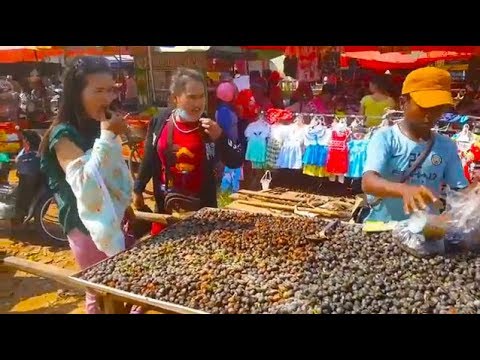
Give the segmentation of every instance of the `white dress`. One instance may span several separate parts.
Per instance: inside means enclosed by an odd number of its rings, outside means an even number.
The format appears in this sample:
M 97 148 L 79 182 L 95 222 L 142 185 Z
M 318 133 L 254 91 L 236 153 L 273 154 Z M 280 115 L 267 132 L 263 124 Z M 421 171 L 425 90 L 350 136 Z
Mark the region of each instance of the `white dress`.
M 283 142 L 277 162 L 277 168 L 300 169 L 302 168 L 302 160 L 303 154 L 305 133 L 307 130 L 307 126 L 303 125 L 295 124 L 291 124 L 293 125 L 288 125 L 289 129 L 288 134 Z

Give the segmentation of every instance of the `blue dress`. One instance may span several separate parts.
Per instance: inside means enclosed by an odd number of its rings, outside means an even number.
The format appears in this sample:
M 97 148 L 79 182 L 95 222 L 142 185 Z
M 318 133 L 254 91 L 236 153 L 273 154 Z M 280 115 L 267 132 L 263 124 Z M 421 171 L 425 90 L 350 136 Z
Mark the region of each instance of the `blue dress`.
M 245 131 L 245 134 L 248 140 L 246 154 L 245 159 L 252 162 L 253 168 L 262 168 L 266 166 L 267 154 L 267 139 L 270 133 L 270 128 L 268 124 L 258 121 L 257 122 L 250 124 Z
M 348 172 L 346 176 L 352 178 L 361 178 L 363 174 L 363 171 L 366 159 L 367 152 L 367 148 L 369 140 L 361 139 L 363 140 L 350 140 L 348 144 L 349 154 L 349 163 Z

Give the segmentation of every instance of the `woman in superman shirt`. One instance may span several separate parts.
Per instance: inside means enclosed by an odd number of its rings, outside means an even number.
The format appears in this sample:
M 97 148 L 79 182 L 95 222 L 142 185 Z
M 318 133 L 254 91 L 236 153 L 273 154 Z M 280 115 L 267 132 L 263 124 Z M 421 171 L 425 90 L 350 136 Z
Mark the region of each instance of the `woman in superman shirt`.
M 240 146 L 225 135 L 220 127 L 215 121 L 202 117 L 205 109 L 206 97 L 206 87 L 203 75 L 195 70 L 181 68 L 173 75 L 170 90 L 176 105 L 175 109 L 167 109 L 151 121 L 147 135 L 144 157 L 141 164 L 139 174 L 134 186 L 134 205 L 138 210 L 144 207 L 143 191 L 151 178 L 154 186 L 154 194 L 156 202 L 156 212 L 166 213 L 165 204 L 166 189 L 174 188 L 187 196 L 198 197 L 202 207 L 217 207 L 216 195 L 217 187 L 214 171 L 217 158 L 230 168 L 237 168 L 241 166 L 243 158 Z M 153 234 L 157 233 L 161 228 L 156 224 L 152 229 Z M 169 142 L 171 141 L 171 152 Z

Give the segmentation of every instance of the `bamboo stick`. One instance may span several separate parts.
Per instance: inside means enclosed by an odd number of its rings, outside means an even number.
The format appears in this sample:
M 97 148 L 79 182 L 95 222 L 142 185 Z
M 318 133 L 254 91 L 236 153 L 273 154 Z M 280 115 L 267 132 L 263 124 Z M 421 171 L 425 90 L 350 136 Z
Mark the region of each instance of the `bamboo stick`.
M 279 210 L 294 212 L 296 206 L 292 206 L 272 203 L 267 203 L 260 201 L 255 201 L 237 200 L 238 203 L 248 205 Z M 313 208 L 297 207 L 297 210 L 302 211 L 308 212 L 328 217 L 348 218 L 349 217 L 347 212 L 342 212 L 329 210 L 325 209 Z

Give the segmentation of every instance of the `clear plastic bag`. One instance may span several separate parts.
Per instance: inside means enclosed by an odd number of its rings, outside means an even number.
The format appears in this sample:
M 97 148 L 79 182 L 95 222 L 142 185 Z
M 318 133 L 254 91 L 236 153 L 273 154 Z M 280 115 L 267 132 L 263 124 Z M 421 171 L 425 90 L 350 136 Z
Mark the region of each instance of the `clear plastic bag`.
M 423 211 L 416 212 L 407 220 L 398 223 L 393 232 L 394 238 L 403 249 L 414 255 L 419 257 L 432 256 L 449 252 L 465 251 L 472 250 L 476 251 L 480 250 L 480 221 L 478 221 L 478 210 L 480 207 L 480 187 L 468 191 L 460 192 L 449 190 L 446 193 L 446 208 L 443 214 L 439 215 L 433 215 Z
M 416 227 L 418 223 L 417 219 L 412 220 L 414 223 L 412 227 L 412 222 L 409 218 L 408 220 L 402 221 L 397 224 L 393 231 L 393 237 L 399 246 L 404 250 L 417 257 L 426 257 L 430 256 L 441 255 L 445 253 L 445 248 L 443 239 L 435 240 L 427 240 L 422 228 L 418 231 L 412 231 L 414 227 Z

